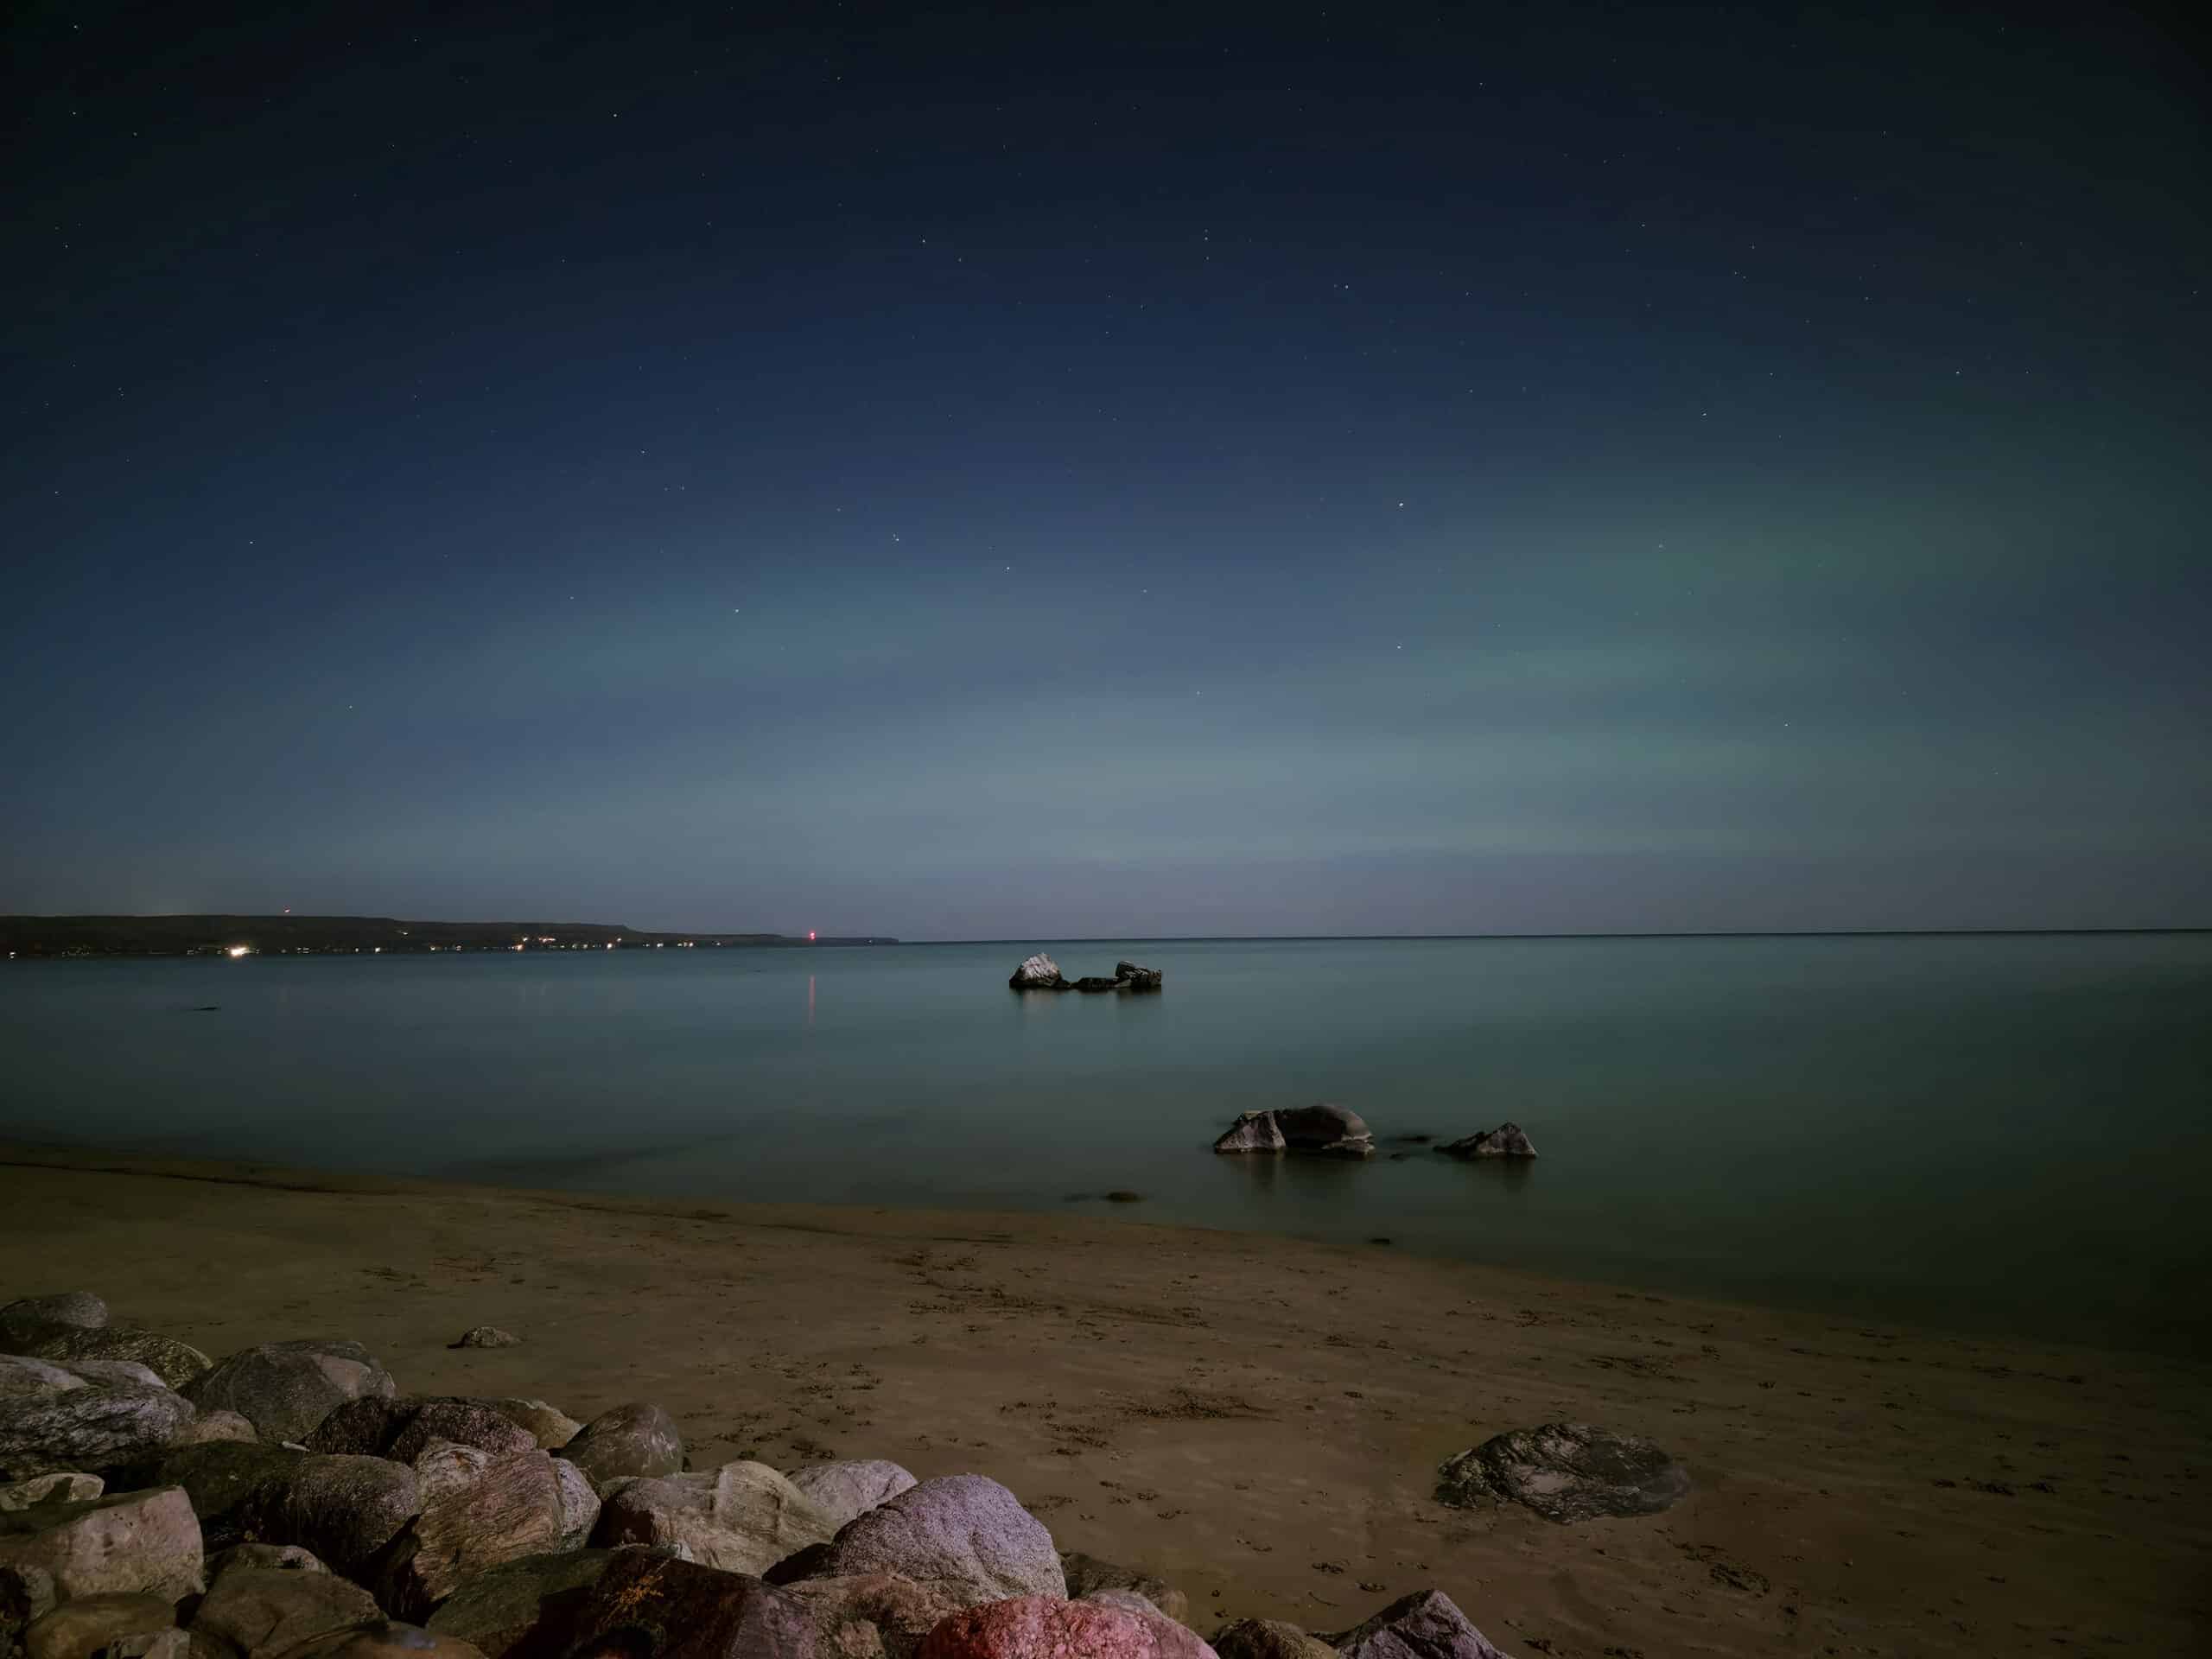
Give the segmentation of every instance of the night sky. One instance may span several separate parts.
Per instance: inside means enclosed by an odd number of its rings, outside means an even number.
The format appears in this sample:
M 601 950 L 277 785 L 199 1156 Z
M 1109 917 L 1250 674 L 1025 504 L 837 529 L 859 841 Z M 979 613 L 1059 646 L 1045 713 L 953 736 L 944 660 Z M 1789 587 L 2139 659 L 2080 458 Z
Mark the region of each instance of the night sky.
M 2212 924 L 2212 89 L 2169 26 L 2107 8 L 1856 20 L 1824 9 L 1049 7 L 916 12 L 326 7 L 30 6 L 8 24 L 0 493 L 0 911 L 297 911 L 959 937 Z

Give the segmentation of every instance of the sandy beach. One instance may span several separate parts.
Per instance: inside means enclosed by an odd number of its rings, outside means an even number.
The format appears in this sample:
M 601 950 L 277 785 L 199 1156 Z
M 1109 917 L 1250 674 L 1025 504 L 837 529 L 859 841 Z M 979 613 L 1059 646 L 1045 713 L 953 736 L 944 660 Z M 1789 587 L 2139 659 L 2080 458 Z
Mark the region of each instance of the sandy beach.
M 1008 1484 L 1070 1548 L 1155 1570 L 1189 1594 L 1200 1632 L 1245 1614 L 1338 1630 L 1411 1589 L 1442 1587 L 1508 1652 L 1554 1656 L 2202 1652 L 2212 1626 L 2212 1369 L 2187 1360 L 1890 1329 L 1412 1258 L 1387 1243 L 1340 1249 L 1262 1236 L 1144 1225 L 1140 1205 L 1109 1218 L 629 1201 L 8 1147 L 0 1161 L 0 1298 L 86 1287 L 126 1320 L 175 1334 L 217 1356 L 258 1340 L 327 1334 L 365 1342 L 412 1392 L 540 1395 L 581 1419 L 632 1398 L 665 1405 L 702 1466 L 742 1454 L 785 1467 L 823 1456 L 893 1458 L 922 1476 L 976 1471 Z M 1692 1469 L 1694 1495 L 1661 1516 L 1557 1526 L 1523 1510 L 1449 1510 L 1430 1497 L 1437 1462 L 1502 1430 L 1560 1419 L 1591 1421 L 1659 1440 Z M 518 1332 L 513 1349 L 454 1351 L 445 1344 L 479 1322 Z

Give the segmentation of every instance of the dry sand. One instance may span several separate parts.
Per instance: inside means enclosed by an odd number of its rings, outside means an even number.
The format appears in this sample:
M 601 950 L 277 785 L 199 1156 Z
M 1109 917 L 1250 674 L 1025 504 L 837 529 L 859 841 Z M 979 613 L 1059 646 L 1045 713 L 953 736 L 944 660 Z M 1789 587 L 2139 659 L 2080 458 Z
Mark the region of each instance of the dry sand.
M 582 1420 L 626 1399 L 655 1399 L 677 1415 L 699 1465 L 743 1454 L 785 1466 L 822 1456 L 890 1457 L 924 1476 L 974 1470 L 1007 1484 L 1048 1523 L 1060 1544 L 1158 1571 L 1188 1592 L 1200 1630 L 1249 1613 L 1341 1629 L 1399 1593 L 1440 1586 L 1500 1645 L 1522 1656 L 2182 1654 L 2212 1651 L 2211 1367 L 2183 1360 L 1885 1329 L 1355 1249 L 1115 1219 L 638 1201 L 370 1180 L 10 1148 L 0 1166 L 0 1298 L 81 1287 L 106 1296 L 118 1319 L 163 1329 L 218 1355 L 254 1341 L 323 1333 L 361 1339 L 414 1391 L 543 1396 Z M 1688 1463 L 1697 1491 L 1664 1516 L 1557 1527 L 1522 1510 L 1451 1511 L 1429 1496 L 1438 1461 L 1503 1429 L 1567 1418 L 1652 1436 Z M 480 1322 L 518 1333 L 513 1349 L 454 1351 L 444 1344 Z

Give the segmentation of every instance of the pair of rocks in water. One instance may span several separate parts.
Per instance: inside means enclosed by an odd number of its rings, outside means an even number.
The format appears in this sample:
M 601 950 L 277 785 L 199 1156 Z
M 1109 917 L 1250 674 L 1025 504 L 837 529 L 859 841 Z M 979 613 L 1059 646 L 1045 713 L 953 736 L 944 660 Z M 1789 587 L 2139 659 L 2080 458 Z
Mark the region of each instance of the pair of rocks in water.
M 1163 971 L 1124 961 L 1117 963 L 1113 977 L 1087 976 L 1069 982 L 1050 956 L 1040 953 L 1026 959 L 1010 977 L 1009 987 L 1015 990 L 1075 990 L 1080 992 L 1130 991 L 1159 991 L 1162 987 Z
M 1212 1147 L 1217 1153 L 1308 1153 L 1363 1159 L 1375 1154 L 1375 1136 L 1361 1116 L 1337 1104 L 1319 1103 L 1306 1107 L 1243 1112 Z M 1436 1151 L 1463 1159 L 1501 1157 L 1533 1158 L 1537 1154 L 1519 1125 L 1510 1122 L 1436 1147 Z

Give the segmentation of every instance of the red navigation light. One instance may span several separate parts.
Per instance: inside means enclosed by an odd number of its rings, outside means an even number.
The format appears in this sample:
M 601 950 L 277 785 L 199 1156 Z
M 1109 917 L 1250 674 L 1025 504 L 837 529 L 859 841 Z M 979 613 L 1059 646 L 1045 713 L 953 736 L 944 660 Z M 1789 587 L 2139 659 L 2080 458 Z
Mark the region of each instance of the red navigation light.
M 809 938 L 810 943 L 816 942 L 817 938 L 817 934 L 815 931 L 810 929 Z

